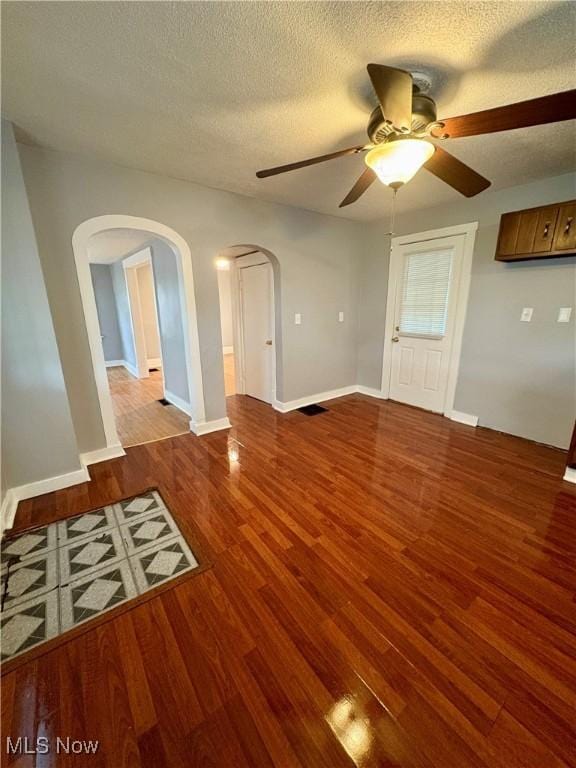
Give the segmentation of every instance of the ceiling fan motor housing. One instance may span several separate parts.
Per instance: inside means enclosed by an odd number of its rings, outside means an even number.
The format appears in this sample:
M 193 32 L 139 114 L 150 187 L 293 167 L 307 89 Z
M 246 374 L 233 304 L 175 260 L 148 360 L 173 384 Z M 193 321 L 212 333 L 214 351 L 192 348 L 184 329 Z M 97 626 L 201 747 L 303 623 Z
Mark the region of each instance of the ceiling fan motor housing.
M 436 121 L 437 117 L 436 105 L 433 99 L 426 94 L 422 93 L 419 89 L 415 88 L 412 99 L 412 115 L 411 132 L 418 132 L 423 131 L 427 125 Z M 392 134 L 396 132 L 390 122 L 386 122 L 385 117 L 382 113 L 381 107 L 377 106 L 370 115 L 367 132 L 372 143 L 377 144 L 382 143 Z

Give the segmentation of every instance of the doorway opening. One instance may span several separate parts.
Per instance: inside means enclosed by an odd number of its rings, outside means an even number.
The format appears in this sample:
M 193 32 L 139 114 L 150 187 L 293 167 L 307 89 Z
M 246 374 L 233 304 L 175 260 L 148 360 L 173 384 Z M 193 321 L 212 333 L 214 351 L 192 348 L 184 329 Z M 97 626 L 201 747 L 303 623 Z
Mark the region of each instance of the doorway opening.
M 186 392 L 173 392 L 177 387 L 187 383 L 183 338 L 177 339 L 174 326 L 179 326 L 182 338 L 183 329 L 177 282 L 176 257 L 166 245 L 143 233 L 127 230 L 132 245 L 141 237 L 145 239 L 144 247 L 129 255 L 123 255 L 118 232 L 101 232 L 91 239 L 88 249 L 91 274 L 110 393 L 120 442 L 125 447 L 178 435 L 189 431 L 189 405 L 182 402 Z M 164 372 L 163 347 L 165 347 L 168 370 Z M 158 301 L 157 286 L 162 295 L 162 302 Z
M 90 268 L 110 392 L 119 440 L 126 447 L 178 435 L 189 431 L 189 406 L 181 404 L 182 396 L 171 391 L 178 376 L 187 385 L 183 342 L 174 349 L 174 319 L 180 326 L 180 337 L 183 332 L 180 306 L 170 308 L 169 303 L 179 303 L 176 266 L 176 258 L 167 245 L 136 231 L 127 230 L 128 239 L 121 237 L 119 232 L 104 231 L 92 237 L 88 247 Z M 145 246 L 128 255 L 122 253 L 124 239 L 133 244 L 143 237 Z M 158 290 L 165 295 L 165 300 L 159 304 L 157 297 Z M 164 371 L 164 356 L 169 364 L 169 371 Z
M 234 395 L 246 395 L 271 405 L 275 403 L 277 396 L 277 379 L 280 358 L 279 305 L 279 265 L 274 255 L 257 245 L 237 245 L 225 249 L 219 253 L 216 262 L 219 292 L 225 391 L 227 397 Z
M 122 454 L 124 447 L 165 438 L 191 431 L 199 433 L 206 424 L 190 254 L 187 244 L 172 230 L 154 221 L 127 216 L 102 216 L 83 223 L 74 233 L 73 245 L 107 448 L 97 451 L 98 459 Z

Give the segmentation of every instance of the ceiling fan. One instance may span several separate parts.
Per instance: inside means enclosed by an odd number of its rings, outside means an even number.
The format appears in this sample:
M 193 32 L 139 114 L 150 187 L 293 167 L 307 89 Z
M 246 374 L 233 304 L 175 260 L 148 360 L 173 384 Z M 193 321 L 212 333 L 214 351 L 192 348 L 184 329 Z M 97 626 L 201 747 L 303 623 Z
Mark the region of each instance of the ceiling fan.
M 436 105 L 433 99 L 418 86 L 410 72 L 378 64 L 368 64 L 367 70 L 379 103 L 370 116 L 367 130 L 370 142 L 309 159 L 256 172 L 257 178 L 264 178 L 352 154 L 367 152 L 365 159 L 367 167 L 338 207 L 344 207 L 356 201 L 377 178 L 395 190 L 408 181 L 423 167 L 465 196 L 472 197 L 490 186 L 491 182 L 430 140 L 466 137 L 568 120 L 576 118 L 576 89 L 452 118 L 437 120 Z

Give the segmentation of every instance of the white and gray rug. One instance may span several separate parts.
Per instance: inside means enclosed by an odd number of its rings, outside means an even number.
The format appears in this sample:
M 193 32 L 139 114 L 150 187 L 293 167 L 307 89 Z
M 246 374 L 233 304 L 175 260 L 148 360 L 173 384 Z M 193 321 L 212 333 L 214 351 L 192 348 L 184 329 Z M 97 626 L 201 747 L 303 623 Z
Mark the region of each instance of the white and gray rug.
M 0 644 L 2 662 L 10 659 L 172 579 L 198 567 L 198 562 L 183 537 L 159 494 L 154 490 L 139 496 L 22 534 L 4 541 L 1 548 L 0 574 L 2 603 Z

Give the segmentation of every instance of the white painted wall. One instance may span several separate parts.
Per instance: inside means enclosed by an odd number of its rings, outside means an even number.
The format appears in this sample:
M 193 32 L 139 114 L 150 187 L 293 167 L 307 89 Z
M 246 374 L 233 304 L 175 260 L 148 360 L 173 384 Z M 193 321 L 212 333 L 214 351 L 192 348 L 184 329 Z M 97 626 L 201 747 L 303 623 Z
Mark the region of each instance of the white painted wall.
M 219 270 L 217 273 L 219 296 L 220 310 L 220 317 L 222 329 L 222 344 L 224 348 L 229 348 L 233 347 L 234 341 L 232 308 L 231 283 L 231 272 L 228 270 Z

